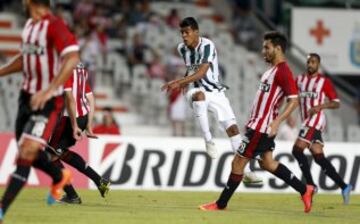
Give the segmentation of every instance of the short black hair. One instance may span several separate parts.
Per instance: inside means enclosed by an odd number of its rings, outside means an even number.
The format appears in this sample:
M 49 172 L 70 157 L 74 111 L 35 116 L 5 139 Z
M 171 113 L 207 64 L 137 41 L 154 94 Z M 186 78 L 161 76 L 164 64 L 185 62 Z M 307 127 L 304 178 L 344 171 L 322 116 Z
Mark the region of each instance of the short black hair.
M 266 32 L 263 37 L 264 40 L 270 40 L 273 45 L 276 46 L 280 46 L 283 52 L 285 53 L 287 48 L 287 39 L 284 34 L 281 33 L 277 31 L 268 31 L 270 32 Z
M 307 58 L 314 57 L 318 60 L 319 64 L 321 62 L 321 58 L 319 54 L 315 53 L 309 53 L 308 56 L 309 57 Z
M 31 0 L 31 3 L 39 4 L 49 7 L 51 6 L 52 0 Z
M 180 28 L 191 27 L 191 29 L 195 30 L 199 30 L 199 27 L 197 22 L 195 18 L 193 17 L 188 17 L 184 18 L 179 24 Z

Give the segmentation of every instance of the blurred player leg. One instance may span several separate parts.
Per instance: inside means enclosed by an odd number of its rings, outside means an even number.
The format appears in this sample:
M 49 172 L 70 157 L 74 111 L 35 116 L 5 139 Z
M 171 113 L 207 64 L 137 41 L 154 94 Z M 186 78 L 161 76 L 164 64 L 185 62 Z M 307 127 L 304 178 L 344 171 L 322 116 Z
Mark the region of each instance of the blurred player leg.
M 306 182 L 308 185 L 312 185 L 315 187 L 315 191 L 317 191 L 317 187 L 314 182 L 312 177 L 309 164 L 307 159 L 305 155 L 304 156 L 304 151 L 309 145 L 309 143 L 306 143 L 306 142 L 299 139 L 298 138 L 293 147 L 292 153 L 298 163 L 303 175 L 304 175 Z
M 315 162 L 324 170 L 325 174 L 329 177 L 342 189 L 342 193 L 344 204 L 348 204 L 349 202 L 350 193 L 352 189 L 352 187 L 350 184 L 346 184 L 344 181 L 337 172 L 334 167 L 330 162 L 324 155 L 323 150 L 323 145 L 318 143 L 314 143 L 311 147 L 311 151 L 313 155 Z

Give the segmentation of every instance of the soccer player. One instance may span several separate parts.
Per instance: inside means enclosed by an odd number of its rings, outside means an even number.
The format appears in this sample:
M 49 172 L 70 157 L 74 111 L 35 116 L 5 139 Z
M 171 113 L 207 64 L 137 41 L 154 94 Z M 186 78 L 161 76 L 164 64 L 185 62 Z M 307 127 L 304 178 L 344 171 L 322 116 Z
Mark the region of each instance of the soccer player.
M 64 168 L 62 161 L 74 167 L 79 171 L 91 179 L 96 185 L 102 197 L 105 197 L 109 190 L 110 182 L 102 177 L 95 171 L 91 167 L 87 165 L 84 159 L 77 153 L 69 150 L 69 148 L 75 145 L 76 141 L 81 139 L 83 131 L 86 131 L 88 136 L 94 137 L 92 130 L 92 123 L 94 115 L 94 98 L 88 80 L 89 76 L 87 71 L 82 63 L 79 63 L 73 71 L 71 76 L 64 85 L 66 108 L 67 109 L 57 125 L 49 144 L 52 148 L 48 147 L 45 149 L 52 155 L 52 159 L 59 167 Z M 68 185 L 64 188 L 66 195 L 59 201 L 66 203 L 77 204 L 81 204 L 81 199 L 76 192 L 72 185 Z
M 300 96 L 300 106 L 302 125 L 299 135 L 293 147 L 292 153 L 298 162 L 307 183 L 317 189 L 312 177 L 307 159 L 303 152 L 307 148 L 309 149 L 316 163 L 324 170 L 326 175 L 330 177 L 342 190 L 343 200 L 344 204 L 348 204 L 352 187 L 350 184 L 346 184 L 336 171 L 332 164 L 330 162 L 324 155 L 323 149 L 324 145 L 322 137 L 322 131 L 324 130 L 326 123 L 324 109 L 337 109 L 340 105 L 339 99 L 330 79 L 319 73 L 320 61 L 321 60 L 319 55 L 315 53 L 309 53 L 307 60 L 307 73 L 301 75 L 296 78 L 296 81 Z M 330 99 L 327 101 L 324 99 L 326 98 Z
M 199 29 L 197 21 L 192 17 L 186 17 L 180 24 L 180 29 L 183 40 L 178 46 L 178 51 L 184 60 L 187 70 L 185 77 L 166 83 L 162 88 L 162 90 L 172 91 L 178 89 L 187 89 L 186 97 L 192 107 L 195 116 L 199 122 L 205 141 L 207 154 L 213 159 L 217 157 L 217 152 L 209 127 L 208 114 L 208 110 L 215 112 L 217 118 L 231 140 L 232 148 L 234 152 L 238 149 L 241 143 L 241 137 L 232 108 L 229 101 L 224 92 L 227 88 L 219 82 L 219 77 L 218 58 L 214 43 L 209 39 L 199 36 Z M 251 172 L 246 174 L 246 178 L 249 184 L 262 184 L 262 180 Z
M 52 203 L 56 200 L 60 199 L 63 186 L 69 183 L 71 178 L 71 173 L 67 170 L 62 171 L 51 162 L 43 149 L 52 133 L 58 118 L 63 108 L 62 85 L 68 79 L 71 72 L 79 61 L 79 49 L 75 37 L 68 29 L 64 23 L 63 20 L 53 15 L 50 8 L 50 0 L 27 0 L 23 2 L 30 17 L 25 24 L 22 34 L 21 52 L 12 60 L 6 65 L 0 68 L 0 77 L 22 71 L 24 80 L 19 99 L 19 105 L 16 123 L 16 138 L 18 142 L 19 152 L 16 164 L 16 169 L 10 179 L 0 204 L 0 223 L 7 211 L 10 205 L 26 183 L 30 170 L 31 166 L 38 167 L 53 177 L 53 181 L 50 193 L 48 197 L 48 203 Z
M 282 121 L 286 119 L 298 105 L 298 101 L 296 85 L 291 71 L 285 59 L 284 53 L 286 49 L 287 40 L 285 36 L 277 32 L 269 32 L 264 34 L 263 47 L 262 51 L 265 61 L 272 66 L 262 75 L 259 87 L 252 108 L 250 118 L 247 124 L 247 131 L 238 150 L 232 162 L 232 170 L 226 186 L 217 201 L 209 204 L 201 205 L 199 208 L 203 210 L 222 210 L 226 208 L 230 199 L 243 178 L 244 168 L 251 159 L 257 159 L 261 168 L 268 171 L 285 182 L 301 194 L 306 213 L 310 212 L 312 204 L 312 198 L 314 187 L 310 185 L 306 186 L 284 165 L 273 159 L 272 152 L 275 148 L 274 138 Z M 284 110 L 279 114 L 279 109 L 285 96 L 288 99 Z

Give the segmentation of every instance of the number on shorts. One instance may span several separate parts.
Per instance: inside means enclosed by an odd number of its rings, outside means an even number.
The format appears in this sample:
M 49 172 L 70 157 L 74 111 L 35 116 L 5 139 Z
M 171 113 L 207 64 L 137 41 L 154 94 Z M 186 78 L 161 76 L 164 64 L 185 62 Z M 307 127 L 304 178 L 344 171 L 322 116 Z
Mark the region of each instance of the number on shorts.
M 42 136 L 45 129 L 45 122 L 35 122 L 34 126 L 32 130 L 32 135 L 37 136 L 35 137 L 40 137 Z
M 300 137 L 305 138 L 309 129 L 308 127 L 303 127 L 300 132 Z

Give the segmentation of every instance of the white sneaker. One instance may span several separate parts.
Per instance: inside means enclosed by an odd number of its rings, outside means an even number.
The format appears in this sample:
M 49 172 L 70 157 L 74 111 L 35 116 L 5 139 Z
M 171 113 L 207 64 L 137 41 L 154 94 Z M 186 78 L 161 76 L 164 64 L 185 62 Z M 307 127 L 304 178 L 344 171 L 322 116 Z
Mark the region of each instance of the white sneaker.
M 210 140 L 211 141 L 207 141 L 205 142 L 206 146 L 206 148 L 207 154 L 211 157 L 209 158 L 216 159 L 217 157 L 217 150 L 214 142 Z
M 245 172 L 243 179 L 243 183 L 246 185 L 258 186 L 262 186 L 263 184 L 263 180 L 259 177 L 253 172 L 247 172 L 246 174 Z

